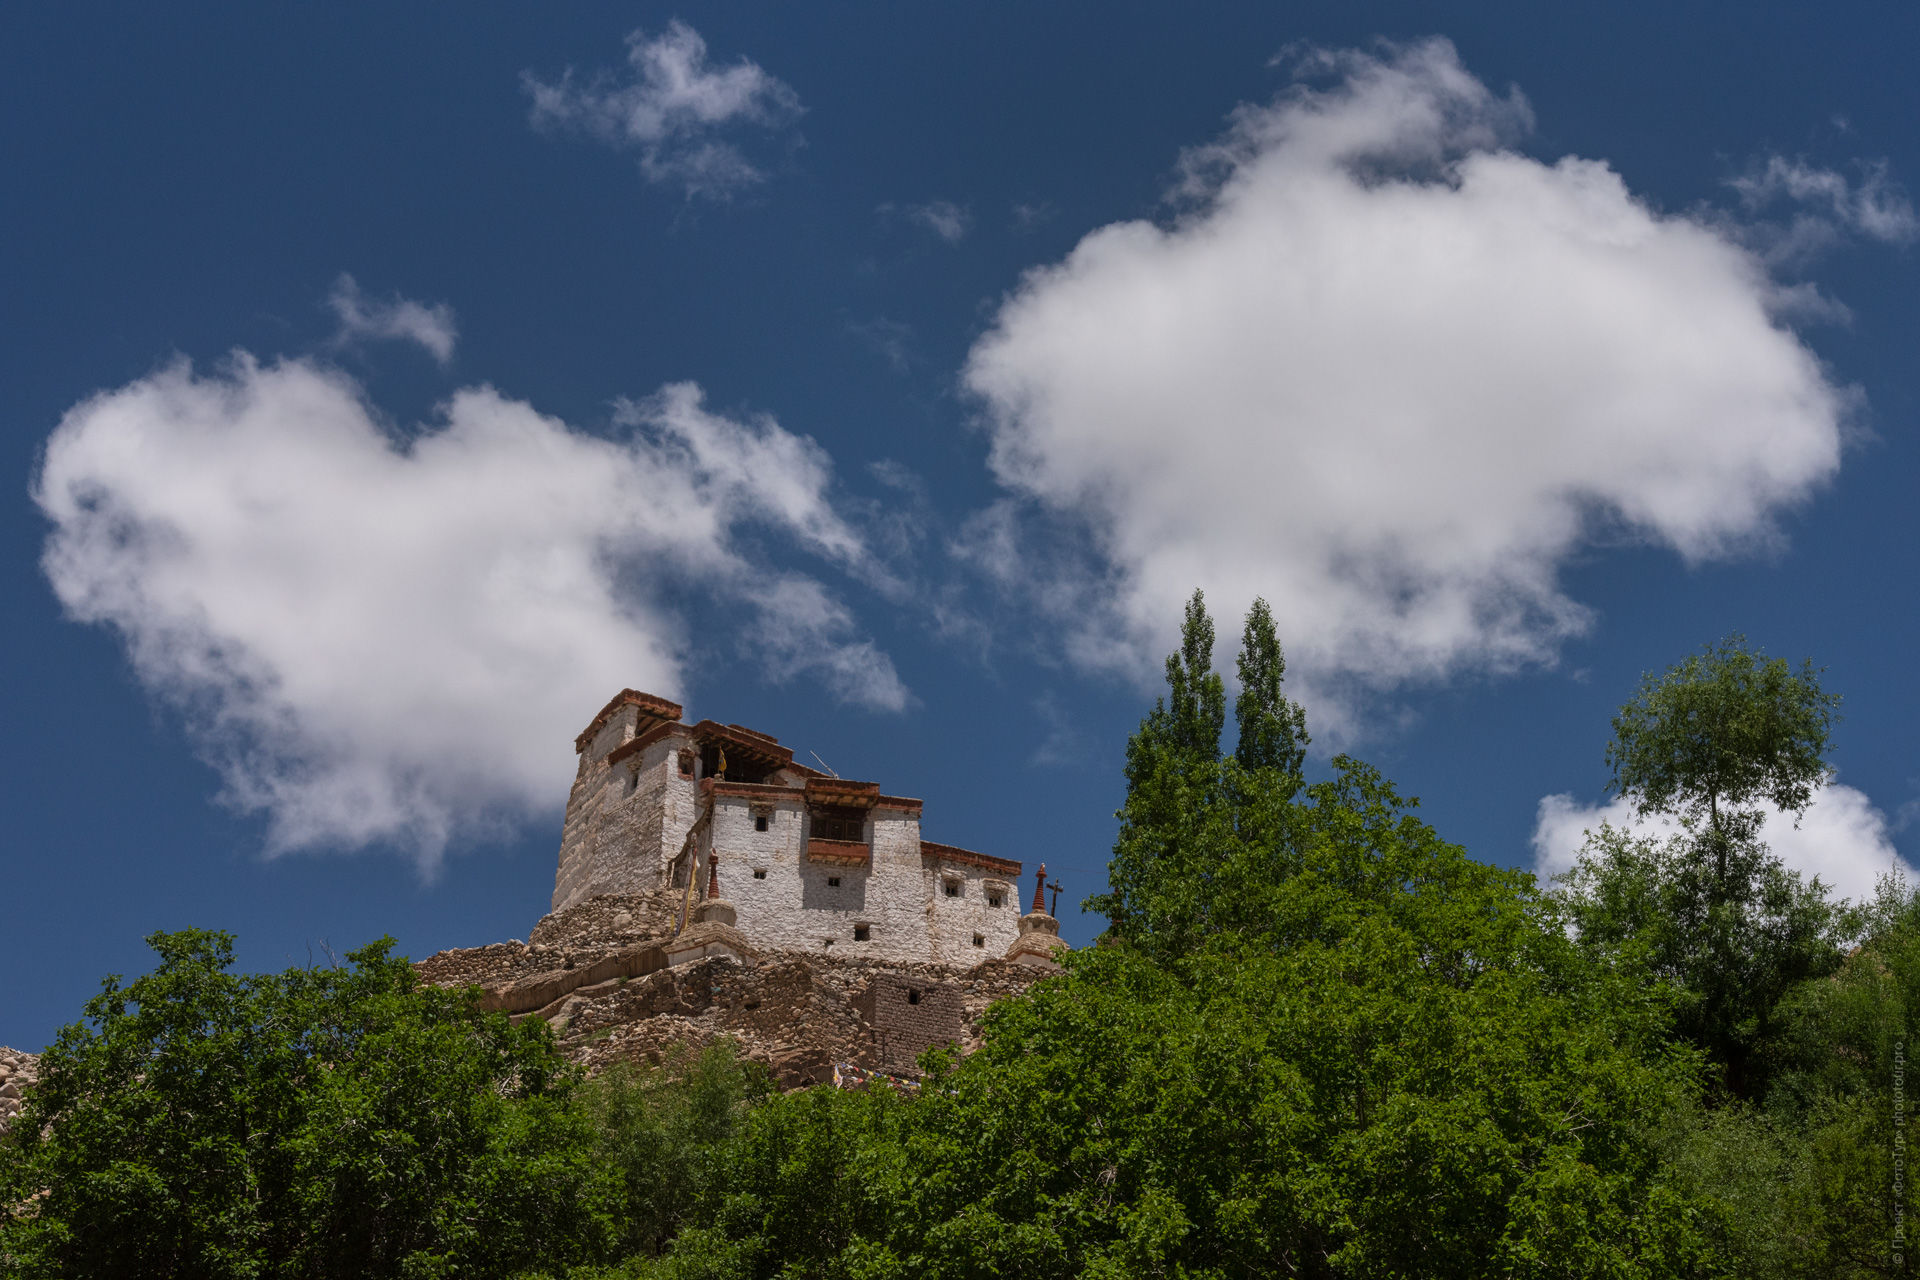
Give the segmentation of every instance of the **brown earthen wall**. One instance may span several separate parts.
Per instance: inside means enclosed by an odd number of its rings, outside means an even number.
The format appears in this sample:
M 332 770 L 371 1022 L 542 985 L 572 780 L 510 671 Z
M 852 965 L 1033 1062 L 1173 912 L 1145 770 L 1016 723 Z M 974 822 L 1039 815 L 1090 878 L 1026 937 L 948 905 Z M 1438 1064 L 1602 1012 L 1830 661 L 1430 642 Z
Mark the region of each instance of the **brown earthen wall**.
M 918 975 L 880 973 L 873 975 L 855 1002 L 868 1026 L 874 1042 L 875 1067 L 888 1072 L 909 1073 L 916 1071 L 918 1058 L 926 1049 L 961 1043 L 964 1038 L 965 1004 L 962 992 L 946 982 L 931 982 Z

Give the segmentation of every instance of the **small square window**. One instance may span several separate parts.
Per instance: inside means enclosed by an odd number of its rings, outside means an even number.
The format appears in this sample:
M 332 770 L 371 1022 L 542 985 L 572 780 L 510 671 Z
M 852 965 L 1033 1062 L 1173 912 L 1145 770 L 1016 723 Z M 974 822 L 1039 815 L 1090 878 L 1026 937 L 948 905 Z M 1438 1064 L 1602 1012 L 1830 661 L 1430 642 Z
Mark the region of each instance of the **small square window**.
M 870 926 L 865 924 L 857 924 L 854 929 L 854 940 L 859 941 L 866 941 L 870 940 Z
M 753 878 L 757 880 L 765 880 L 767 876 L 766 869 L 755 869 L 753 872 Z
M 755 826 L 756 832 L 764 832 L 768 830 L 768 818 L 764 815 L 759 815 L 754 818 Z
M 841 878 L 838 876 L 831 876 L 827 878 L 827 883 L 829 887 L 839 887 L 841 884 Z
M 985 944 L 984 936 L 978 933 L 974 933 L 972 940 L 972 944 L 977 948 L 983 948 Z
M 909 989 L 907 996 L 908 1003 L 912 1005 L 917 1005 L 920 1001 L 921 994 L 919 990 Z
M 988 897 L 988 906 L 995 908 L 1003 907 L 1004 902 L 1003 897 L 998 894 L 990 894 Z
M 951 881 L 945 883 L 945 895 L 949 897 L 960 897 L 962 891 L 960 883 Z

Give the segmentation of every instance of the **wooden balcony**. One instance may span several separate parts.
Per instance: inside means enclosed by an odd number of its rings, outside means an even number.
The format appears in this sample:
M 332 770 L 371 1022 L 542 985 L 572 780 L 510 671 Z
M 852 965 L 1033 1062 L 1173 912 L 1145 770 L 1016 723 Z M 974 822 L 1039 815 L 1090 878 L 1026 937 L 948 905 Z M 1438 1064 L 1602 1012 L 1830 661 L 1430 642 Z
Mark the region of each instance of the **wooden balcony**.
M 868 842 L 818 839 L 809 839 L 806 855 L 808 862 L 842 866 L 868 867 L 871 863 L 871 850 Z

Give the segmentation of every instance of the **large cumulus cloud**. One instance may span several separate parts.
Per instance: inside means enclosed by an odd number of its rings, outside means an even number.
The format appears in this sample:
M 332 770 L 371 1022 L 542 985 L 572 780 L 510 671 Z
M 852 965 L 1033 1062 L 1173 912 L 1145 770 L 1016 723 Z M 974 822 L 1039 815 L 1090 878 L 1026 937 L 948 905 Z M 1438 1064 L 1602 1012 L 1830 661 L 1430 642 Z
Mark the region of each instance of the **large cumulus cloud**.
M 1722 219 L 1662 213 L 1602 161 L 1570 156 L 1548 163 L 1513 149 L 1531 122 L 1519 92 L 1497 94 L 1463 68 L 1450 44 L 1436 40 L 1383 53 L 1318 56 L 1319 87 L 1296 87 L 1268 106 L 1241 108 L 1224 138 L 1187 156 L 1171 222 L 1129 221 L 1090 232 L 1064 260 L 1028 273 L 973 348 L 963 376 L 991 432 L 991 467 L 1009 498 L 975 520 L 968 555 L 1005 566 L 992 543 L 1020 547 L 1019 521 L 1080 527 L 1092 555 L 1077 567 L 1033 556 L 1011 580 L 1042 584 L 1081 661 L 1151 674 L 1195 585 L 1230 619 L 1257 593 L 1272 600 L 1297 671 L 1324 713 L 1356 691 L 1547 661 L 1591 620 L 1558 580 L 1562 564 L 1598 531 L 1663 545 L 1692 561 L 1733 554 L 1776 536 L 1776 515 L 1836 473 L 1851 399 L 1781 317 L 1793 297 Z
M 630 684 L 668 695 L 680 691 L 685 642 L 672 591 L 736 607 L 786 672 L 805 673 L 853 703 L 897 710 L 908 698 L 886 656 L 857 634 L 849 611 L 817 580 L 742 551 L 754 525 L 820 560 L 860 574 L 870 559 L 860 534 L 834 513 L 825 452 L 770 420 L 715 415 L 689 383 L 619 407 L 616 439 L 587 434 L 483 385 L 456 392 L 430 427 L 404 442 L 382 427 L 357 386 L 339 371 L 307 359 L 262 363 L 242 353 L 220 371 L 199 374 L 184 361 L 75 405 L 49 440 L 33 495 L 53 526 L 43 566 L 70 615 L 118 629 L 144 685 L 183 710 L 236 806 L 268 815 L 274 849 L 398 843 L 431 863 L 451 835 L 556 805 L 565 793 L 572 736 L 610 694 Z

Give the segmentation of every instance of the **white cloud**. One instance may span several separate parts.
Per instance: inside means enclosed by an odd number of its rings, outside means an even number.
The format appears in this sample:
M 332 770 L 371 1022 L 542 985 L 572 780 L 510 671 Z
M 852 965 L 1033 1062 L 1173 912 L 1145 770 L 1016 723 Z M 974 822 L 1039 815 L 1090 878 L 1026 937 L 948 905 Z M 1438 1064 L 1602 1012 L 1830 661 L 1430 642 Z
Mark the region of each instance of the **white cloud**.
M 1034 230 L 1057 215 L 1058 209 L 1049 201 L 1033 202 L 1017 202 L 1011 208 L 1013 228 L 1018 233 L 1024 234 Z
M 50 438 L 33 496 L 53 525 L 42 564 L 71 617 L 116 628 L 145 687 L 183 712 L 236 807 L 268 815 L 273 850 L 386 842 L 409 848 L 430 866 L 451 836 L 558 806 L 571 776 L 570 739 L 610 694 L 628 685 L 674 696 L 696 649 L 667 598 L 671 590 L 746 617 L 773 660 L 769 675 L 815 677 L 847 701 L 897 711 L 909 700 L 887 657 L 857 635 L 851 615 L 817 581 L 767 567 L 754 531 L 853 570 L 868 559 L 860 536 L 834 513 L 826 453 L 767 418 L 729 419 L 704 409 L 698 388 L 681 383 L 619 408 L 620 439 L 590 436 L 484 386 L 457 391 L 432 425 L 405 442 L 384 433 L 356 384 L 336 370 L 303 359 L 261 364 L 241 353 L 219 374 L 197 375 L 185 361 L 74 406 Z
M 1761 259 L 1715 225 L 1653 211 L 1603 162 L 1570 156 L 1548 164 L 1506 148 L 1531 122 L 1518 91 L 1501 98 L 1463 69 L 1451 45 L 1436 39 L 1379 56 L 1319 55 L 1338 81 L 1237 111 L 1226 137 L 1185 157 L 1175 221 L 1117 223 L 1087 234 L 1064 261 L 1028 272 L 970 354 L 963 380 L 983 409 L 993 471 L 1027 518 L 1073 519 L 1085 530 L 1098 591 L 1047 591 L 1078 660 L 1152 678 L 1192 588 L 1205 587 L 1226 636 L 1256 593 L 1273 602 L 1292 667 L 1323 728 L 1367 689 L 1553 661 L 1562 641 L 1589 626 L 1590 612 L 1561 589 L 1559 566 L 1598 532 L 1665 545 L 1692 561 L 1736 553 L 1775 537 L 1774 517 L 1835 474 L 1854 393 L 1836 386 L 1775 310 L 1780 294 Z M 1009 532 L 1003 512 L 976 529 L 1007 550 L 1040 542 Z
M 913 220 L 948 244 L 957 244 L 967 235 L 972 223 L 971 211 L 946 200 L 936 200 L 925 204 L 907 206 L 906 213 Z
M 390 300 L 367 299 L 351 274 L 342 273 L 327 300 L 338 321 L 334 344 L 342 346 L 365 339 L 412 341 L 426 350 L 443 366 L 450 362 L 458 335 L 452 308 L 446 303 L 428 305 L 396 295 Z
M 1862 178 L 1856 183 L 1837 171 L 1776 155 L 1730 183 L 1751 212 L 1757 212 L 1778 204 L 1795 205 L 1802 211 L 1785 226 L 1756 225 L 1753 240 L 1776 260 L 1797 259 L 1833 243 L 1849 232 L 1884 243 L 1903 244 L 1920 237 L 1920 220 L 1903 191 L 1894 183 L 1884 162 L 1862 166 Z
M 950 245 L 957 244 L 967 236 L 973 224 L 972 209 L 944 200 L 935 200 L 921 204 L 901 204 L 889 201 L 876 206 L 876 213 L 884 224 L 891 224 L 897 219 L 903 219 L 930 233 Z
M 1824 788 L 1801 817 L 1768 809 L 1760 836 L 1787 865 L 1809 877 L 1817 876 L 1840 896 L 1859 902 L 1872 900 L 1877 879 L 1896 867 L 1911 880 L 1915 872 L 1901 857 L 1890 839 L 1888 818 L 1861 791 L 1837 783 Z M 1533 836 L 1534 872 L 1543 882 L 1571 868 L 1586 841 L 1586 833 L 1607 824 L 1640 836 L 1666 839 L 1680 830 L 1677 824 L 1663 817 L 1636 818 L 1627 799 L 1596 806 L 1583 806 L 1568 794 L 1545 796 L 1539 803 Z
M 638 29 L 627 38 L 629 71 L 625 77 L 602 73 L 577 84 L 571 70 L 552 83 L 525 72 L 522 82 L 533 101 L 532 119 L 536 127 L 578 127 L 612 144 L 638 148 L 643 174 L 654 183 L 681 186 L 689 197 L 725 198 L 764 179 L 764 173 L 736 146 L 719 135 L 744 124 L 772 131 L 786 125 L 802 111 L 796 91 L 747 58 L 722 68 L 709 64 L 705 40 L 688 24 L 677 20 L 652 39 Z

